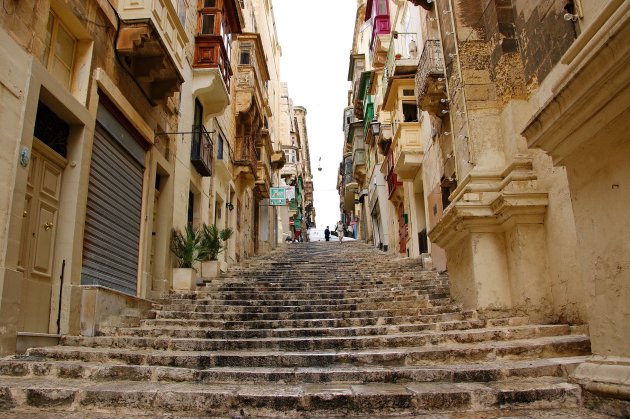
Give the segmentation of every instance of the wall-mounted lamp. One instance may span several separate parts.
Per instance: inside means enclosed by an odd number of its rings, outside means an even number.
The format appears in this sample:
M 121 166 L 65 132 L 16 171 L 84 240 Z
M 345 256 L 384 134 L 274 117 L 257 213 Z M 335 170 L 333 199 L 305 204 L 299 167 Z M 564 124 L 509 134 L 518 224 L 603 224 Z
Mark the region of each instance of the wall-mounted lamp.
M 381 124 L 376 120 L 374 120 L 370 123 L 372 130 L 374 136 L 378 136 L 380 134 Z
M 319 157 L 319 160 L 318 171 L 322 171 L 321 162 L 321 157 Z
M 232 205 L 229 201 L 228 203 L 227 201 L 226 206 L 229 211 L 232 211 L 234 208 L 233 203 Z

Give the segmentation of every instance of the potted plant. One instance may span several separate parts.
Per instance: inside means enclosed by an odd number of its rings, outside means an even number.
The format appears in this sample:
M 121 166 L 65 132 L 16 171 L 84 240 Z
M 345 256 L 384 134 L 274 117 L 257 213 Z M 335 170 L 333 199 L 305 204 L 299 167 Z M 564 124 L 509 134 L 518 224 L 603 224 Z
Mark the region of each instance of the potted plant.
M 170 249 L 177 259 L 177 268 L 173 268 L 173 289 L 178 290 L 194 290 L 196 286 L 195 276 L 196 270 L 194 267 L 195 263 L 206 259 L 207 255 L 205 249 L 202 245 L 202 236 L 200 231 L 189 225 L 185 228 L 184 232 L 174 229 L 171 236 Z
M 203 248 L 205 257 L 201 264 L 202 276 L 205 278 L 215 278 L 219 276 L 219 267 L 218 254 L 225 250 L 225 242 L 232 236 L 233 232 L 232 228 L 227 228 L 220 230 L 214 225 L 208 226 L 205 222 L 200 231 L 201 239 L 201 245 Z

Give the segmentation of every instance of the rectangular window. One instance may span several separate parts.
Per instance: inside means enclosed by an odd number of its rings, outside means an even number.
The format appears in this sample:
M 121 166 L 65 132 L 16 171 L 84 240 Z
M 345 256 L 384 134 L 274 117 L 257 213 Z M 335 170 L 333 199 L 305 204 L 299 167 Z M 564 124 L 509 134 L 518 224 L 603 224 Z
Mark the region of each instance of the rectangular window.
M 251 59 L 250 52 L 248 51 L 242 51 L 240 52 L 240 56 L 239 63 L 242 65 L 250 65 L 251 63 Z
M 223 160 L 223 156 L 224 140 L 222 135 L 220 133 L 218 137 L 217 154 L 217 159 L 219 160 Z
M 203 14 L 202 17 L 202 22 L 201 33 L 204 34 L 214 34 L 215 32 L 215 15 L 209 14 Z
M 46 67 L 60 83 L 69 89 L 71 84 L 77 40 L 61 22 L 55 14 L 51 12 L 47 26 L 47 31 L 45 40 L 46 44 L 42 61 Z
M 377 0 L 378 6 L 377 11 L 377 15 L 387 15 L 388 13 L 388 6 L 387 4 L 388 0 Z
M 178 0 L 177 5 L 177 13 L 180 21 L 183 27 L 184 26 L 185 28 L 186 17 L 188 6 L 188 5 L 186 0 Z
M 416 104 L 414 103 L 409 103 L 403 102 L 402 107 L 402 109 L 404 117 L 404 122 L 418 122 L 418 109 Z
M 216 0 L 204 0 L 203 3 L 203 7 L 206 8 L 216 8 Z

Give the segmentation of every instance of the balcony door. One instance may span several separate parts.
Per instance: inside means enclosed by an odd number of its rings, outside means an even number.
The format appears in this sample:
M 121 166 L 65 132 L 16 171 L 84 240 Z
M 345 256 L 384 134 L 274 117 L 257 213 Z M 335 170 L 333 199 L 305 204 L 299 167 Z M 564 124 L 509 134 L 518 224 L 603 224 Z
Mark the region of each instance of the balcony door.
M 406 253 L 407 241 L 407 223 L 405 222 L 404 205 L 399 205 L 397 210 L 398 212 L 399 236 L 399 253 Z

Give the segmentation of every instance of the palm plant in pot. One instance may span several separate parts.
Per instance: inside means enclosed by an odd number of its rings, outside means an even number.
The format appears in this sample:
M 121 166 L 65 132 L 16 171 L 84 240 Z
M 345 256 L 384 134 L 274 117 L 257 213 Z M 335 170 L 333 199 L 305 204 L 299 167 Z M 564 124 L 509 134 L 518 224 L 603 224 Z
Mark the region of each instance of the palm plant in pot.
M 202 236 L 201 231 L 189 225 L 183 232 L 174 228 L 171 235 L 170 249 L 176 258 L 178 267 L 173 269 L 173 289 L 180 290 L 194 290 L 196 285 L 195 277 L 196 270 L 194 266 L 197 263 L 207 258 L 207 253 L 202 244 Z
M 201 267 L 203 278 L 216 278 L 219 274 L 219 265 L 218 256 L 226 247 L 225 243 L 229 240 L 233 233 L 232 228 L 227 228 L 220 230 L 214 225 L 209 226 L 204 223 L 200 231 L 201 237 L 201 245 L 205 253 L 205 258 L 202 262 Z

